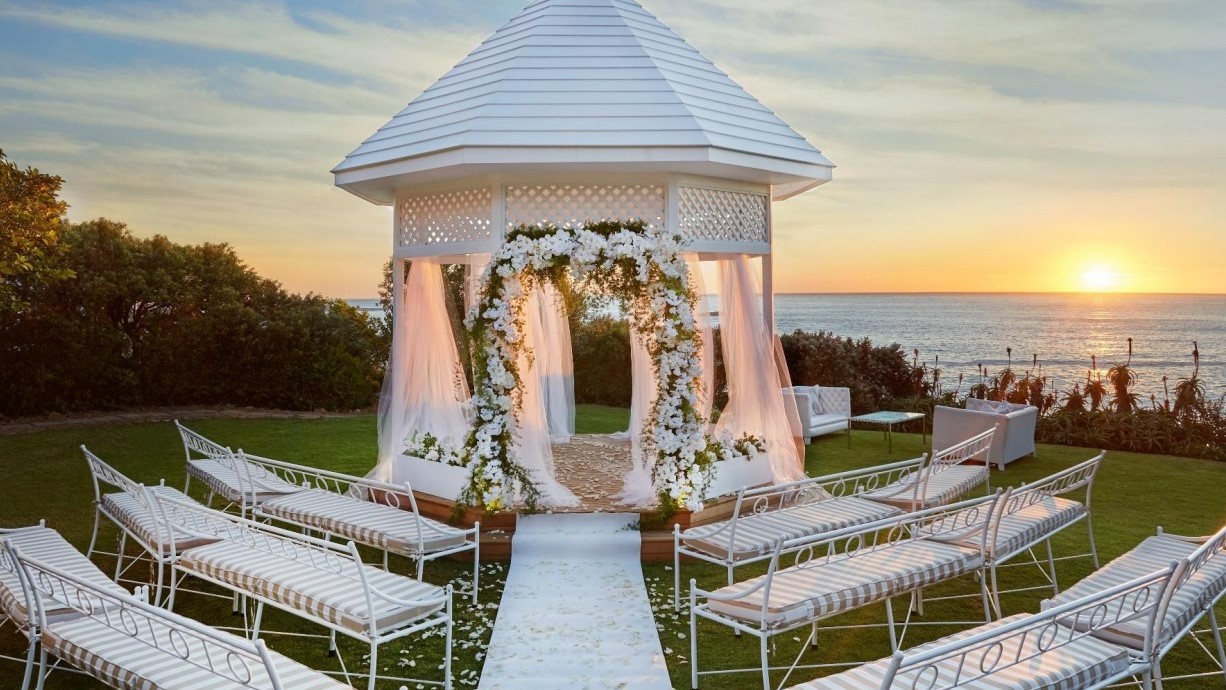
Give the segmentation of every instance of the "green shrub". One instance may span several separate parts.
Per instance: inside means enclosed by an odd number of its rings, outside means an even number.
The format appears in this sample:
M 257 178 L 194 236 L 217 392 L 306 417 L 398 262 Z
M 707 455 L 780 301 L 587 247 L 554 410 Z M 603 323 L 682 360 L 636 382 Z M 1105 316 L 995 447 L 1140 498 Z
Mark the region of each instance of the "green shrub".
M 918 395 L 919 390 L 915 367 L 910 363 L 900 345 L 874 346 L 868 338 L 857 340 L 839 337 L 827 332 L 804 332 L 799 330 L 781 337 L 782 347 L 794 385 L 813 385 L 847 387 L 851 392 L 853 414 L 861 414 L 882 409 L 892 399 Z
M 258 276 L 226 245 L 179 246 L 160 236 L 144 239 L 133 237 L 122 224 L 103 219 L 70 226 L 63 234 L 63 264 L 75 277 L 31 287 L 22 297 L 28 308 L 0 316 L 0 390 L 0 415 L 22 415 L 135 406 L 217 404 L 304 409 L 352 409 L 373 405 L 382 374 L 380 334 L 365 314 L 337 300 L 289 294 L 276 283 Z

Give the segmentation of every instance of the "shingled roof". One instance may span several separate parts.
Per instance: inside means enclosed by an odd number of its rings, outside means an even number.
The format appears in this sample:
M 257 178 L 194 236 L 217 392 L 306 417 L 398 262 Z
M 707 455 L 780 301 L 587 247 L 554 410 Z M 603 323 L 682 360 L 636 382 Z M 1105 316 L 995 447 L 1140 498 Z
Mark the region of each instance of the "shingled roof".
M 585 172 L 680 172 L 774 184 L 776 198 L 785 198 L 830 180 L 833 164 L 803 137 L 634 0 L 540 0 L 529 5 L 353 151 L 333 170 L 337 185 L 374 202 L 390 203 L 396 187 L 474 175 L 539 170 Z

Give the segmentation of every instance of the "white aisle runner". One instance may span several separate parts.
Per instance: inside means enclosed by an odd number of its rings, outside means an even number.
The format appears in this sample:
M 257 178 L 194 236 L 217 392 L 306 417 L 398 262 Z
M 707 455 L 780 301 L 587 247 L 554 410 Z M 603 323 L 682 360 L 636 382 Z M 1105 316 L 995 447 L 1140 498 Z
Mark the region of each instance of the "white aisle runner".
M 557 690 L 585 688 L 620 688 L 650 690 L 671 688 L 660 642 L 644 586 L 640 558 L 640 534 L 635 528 L 637 515 L 595 514 L 520 515 L 513 541 L 512 562 L 480 682 L 479 690 Z

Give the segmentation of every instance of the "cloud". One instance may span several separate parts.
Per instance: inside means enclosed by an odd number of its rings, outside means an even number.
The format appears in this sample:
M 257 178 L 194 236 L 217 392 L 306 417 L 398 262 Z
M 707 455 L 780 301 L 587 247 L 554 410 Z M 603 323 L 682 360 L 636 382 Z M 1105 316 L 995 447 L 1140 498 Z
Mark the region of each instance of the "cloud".
M 223 1 L 219 2 L 187 2 L 174 7 L 163 3 L 139 3 L 117 8 L 60 7 L 47 4 L 17 4 L 0 7 L 0 17 L 46 26 L 106 36 L 272 58 L 307 65 L 329 72 L 397 88 L 421 90 L 447 69 L 484 36 L 454 26 L 442 31 L 437 26 L 400 23 L 393 14 L 376 21 L 360 21 L 332 12 L 308 11 L 298 20 L 283 3 Z
M 1179 68 L 1191 56 L 1219 67 L 1203 74 L 1226 73 L 1226 5 L 1215 0 L 1155 1 L 869 0 L 850 2 L 703 0 L 680 4 L 654 0 L 645 4 L 839 163 L 833 183 L 776 208 L 776 236 L 789 250 L 776 258 L 780 287 L 790 290 L 946 289 L 984 261 L 985 246 L 1047 257 L 1095 242 L 1146 251 L 1156 274 L 1185 275 L 1226 251 L 1219 220 L 1226 212 L 1219 192 L 1226 180 L 1225 99 L 1199 72 Z M 192 1 L 89 7 L 19 2 L 0 5 L 0 20 L 54 38 L 82 33 L 135 59 L 116 59 L 104 49 L 95 61 L 4 53 L 16 69 L 0 72 L 0 124 L 9 156 L 65 176 L 75 219 L 103 215 L 126 221 L 139 233 L 162 232 L 180 241 L 230 241 L 258 269 L 295 288 L 348 296 L 371 295 L 390 244 L 389 213 L 332 188 L 328 169 L 520 7 L 520 0 L 454 7 L 349 4 L 340 9 L 303 9 L 277 2 Z M 1029 263 L 994 265 L 990 288 L 1023 289 Z M 1201 249 L 1177 271 L 1179 246 L 1192 242 Z M 168 51 L 182 59 L 158 61 Z

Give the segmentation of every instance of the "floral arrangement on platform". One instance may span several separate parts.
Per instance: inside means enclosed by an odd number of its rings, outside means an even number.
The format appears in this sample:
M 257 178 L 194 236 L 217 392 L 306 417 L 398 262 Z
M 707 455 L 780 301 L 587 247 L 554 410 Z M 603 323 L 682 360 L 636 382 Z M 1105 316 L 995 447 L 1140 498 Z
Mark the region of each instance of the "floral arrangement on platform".
M 466 467 L 469 462 L 464 447 L 457 447 L 447 443 L 430 433 L 422 435 L 414 434 L 406 438 L 404 453 L 411 456 L 456 467 Z
M 518 362 L 524 346 L 523 306 L 526 297 L 542 280 L 562 284 L 575 277 L 629 303 L 639 332 L 650 336 L 647 341 L 659 388 L 644 430 L 643 445 L 657 454 L 653 483 L 666 510 L 684 506 L 692 510 L 701 508 L 714 461 L 738 457 L 748 458 L 763 450 L 761 442 L 747 436 L 737 441 L 709 439 L 705 432 L 706 420 L 699 418 L 697 396 L 701 378 L 701 337 L 694 320 L 694 297 L 679 237 L 639 222 L 603 221 L 577 229 L 548 226 L 522 226 L 510 232 L 488 266 L 482 293 L 465 321 L 473 342 L 474 424 L 466 443 L 470 482 L 461 499 L 493 511 L 507 506 L 515 495 L 534 508 L 540 496 L 529 472 L 521 465 L 515 451 L 515 427 L 520 400 Z

